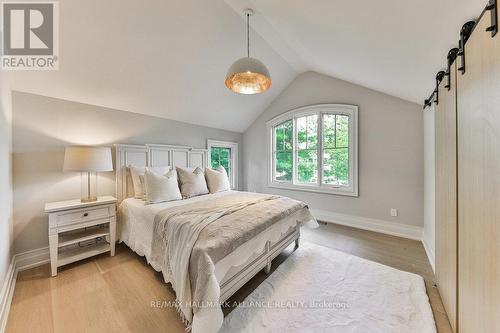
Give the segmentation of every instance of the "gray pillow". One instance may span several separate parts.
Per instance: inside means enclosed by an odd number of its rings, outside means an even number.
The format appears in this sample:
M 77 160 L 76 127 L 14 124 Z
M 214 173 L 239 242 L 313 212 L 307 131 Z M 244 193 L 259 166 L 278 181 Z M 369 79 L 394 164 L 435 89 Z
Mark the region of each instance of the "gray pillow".
M 182 197 L 186 199 L 197 196 L 207 194 L 209 193 L 203 170 L 197 167 L 192 171 L 186 168 L 177 167 L 177 172 L 180 184 Z

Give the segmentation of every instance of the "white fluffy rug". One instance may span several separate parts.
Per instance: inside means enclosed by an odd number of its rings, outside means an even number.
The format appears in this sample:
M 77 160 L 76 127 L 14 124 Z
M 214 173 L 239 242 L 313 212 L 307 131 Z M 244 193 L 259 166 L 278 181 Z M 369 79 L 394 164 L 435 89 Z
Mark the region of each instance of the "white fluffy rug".
M 324 247 L 308 243 L 304 243 L 234 310 L 225 319 L 221 332 L 292 332 L 387 333 L 436 332 L 433 316 L 422 277 Z

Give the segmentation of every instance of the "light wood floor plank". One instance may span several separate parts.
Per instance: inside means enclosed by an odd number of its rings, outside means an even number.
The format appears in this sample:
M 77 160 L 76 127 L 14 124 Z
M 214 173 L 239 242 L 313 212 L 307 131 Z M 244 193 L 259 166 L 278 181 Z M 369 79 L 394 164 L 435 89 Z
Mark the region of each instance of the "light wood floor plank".
M 48 265 L 24 271 L 19 274 L 7 325 L 7 333 L 44 332 L 52 333 L 83 332 L 184 332 L 184 328 L 174 308 L 162 306 L 167 302 L 175 300 L 174 293 L 170 286 L 164 283 L 161 274 L 156 272 L 140 257 L 123 245 L 117 247 L 117 255 L 113 258 L 103 255 L 62 268 L 56 278 L 51 278 Z M 302 239 L 384 264 L 399 269 L 415 273 L 424 277 L 429 297 L 439 333 L 450 333 L 451 329 L 438 292 L 434 285 L 434 276 L 421 242 L 335 225 L 327 224 L 315 230 L 303 229 Z M 268 276 L 261 271 L 228 301 L 231 303 L 241 301 L 257 287 Z M 293 252 L 291 247 L 273 261 L 273 271 Z M 228 307 L 223 310 L 226 315 L 234 308 Z M 161 306 L 152 306 L 152 302 Z

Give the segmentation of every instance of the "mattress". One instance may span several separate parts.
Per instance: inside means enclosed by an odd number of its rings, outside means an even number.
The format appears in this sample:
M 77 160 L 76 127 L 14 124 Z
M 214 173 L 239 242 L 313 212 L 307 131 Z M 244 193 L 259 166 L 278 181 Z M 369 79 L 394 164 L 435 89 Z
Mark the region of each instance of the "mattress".
M 155 204 L 146 204 L 143 200 L 132 198 L 128 198 L 122 201 L 118 211 L 119 217 L 118 239 L 138 254 L 145 257 L 149 263 L 153 241 L 154 221 L 155 217 L 160 211 L 170 208 L 211 199 L 222 196 L 229 195 L 236 191 L 227 191 L 214 194 L 209 194 L 188 199 Z M 298 212 L 281 220 L 255 237 L 240 246 L 234 251 L 215 264 L 215 273 L 219 282 L 222 283 L 226 280 L 243 265 L 249 260 L 254 257 L 265 251 L 265 245 L 267 241 L 275 242 L 292 230 L 297 226 L 297 220 L 296 215 Z

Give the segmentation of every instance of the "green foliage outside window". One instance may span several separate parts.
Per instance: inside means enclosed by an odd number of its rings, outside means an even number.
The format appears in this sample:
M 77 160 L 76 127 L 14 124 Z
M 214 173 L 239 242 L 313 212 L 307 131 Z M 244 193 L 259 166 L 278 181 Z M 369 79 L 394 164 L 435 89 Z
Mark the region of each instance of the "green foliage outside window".
M 293 137 L 293 124 L 292 120 L 290 120 L 278 125 L 274 128 L 275 142 L 275 179 L 279 181 L 292 181 L 293 145 L 292 141 Z
M 323 117 L 324 121 L 323 126 L 323 184 L 346 186 L 349 186 L 349 116 L 341 115 L 325 114 Z
M 318 115 L 311 115 L 298 118 L 296 119 L 297 133 L 297 181 L 300 183 L 318 183 L 318 151 L 317 153 L 318 139 L 317 135 L 318 129 Z
M 323 184 L 345 186 L 349 186 L 349 115 L 323 114 L 322 134 L 323 138 Z M 296 118 L 297 181 L 305 184 L 318 182 L 318 114 Z M 288 120 L 274 127 L 274 133 L 275 145 L 274 149 L 275 159 L 275 180 L 292 182 L 293 176 L 293 120 Z
M 210 152 L 211 156 L 211 165 L 212 169 L 216 169 L 220 166 L 223 166 L 226 170 L 230 180 L 231 178 L 231 166 L 230 162 L 231 158 L 231 150 L 230 148 L 218 147 L 212 147 Z

